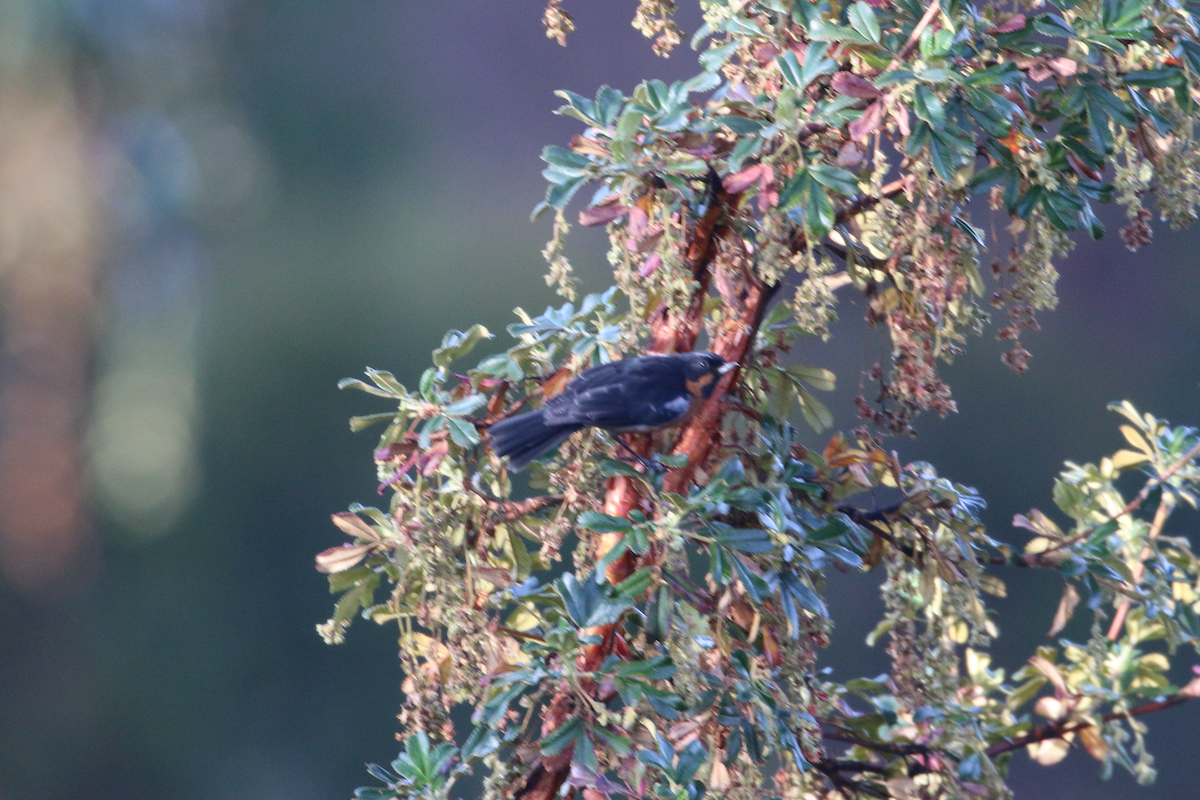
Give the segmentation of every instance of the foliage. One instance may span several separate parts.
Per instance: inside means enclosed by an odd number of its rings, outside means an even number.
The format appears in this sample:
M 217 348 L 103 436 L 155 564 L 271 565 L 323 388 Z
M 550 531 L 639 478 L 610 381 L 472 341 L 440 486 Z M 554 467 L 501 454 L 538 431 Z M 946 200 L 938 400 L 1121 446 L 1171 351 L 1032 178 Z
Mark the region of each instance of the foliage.
M 1149 242 L 1149 198 L 1173 225 L 1192 221 L 1200 191 L 1194 128 L 1200 61 L 1195 22 L 1183 5 L 1149 0 L 1101 0 L 1013 10 L 964 3 L 749 1 L 702 0 L 705 24 L 692 38 L 703 72 L 685 83 L 644 82 L 629 96 L 603 86 L 592 99 L 564 90 L 562 112 L 587 126 L 567 147 L 546 147 L 547 209 L 556 215 L 548 278 L 574 300 L 570 266 L 563 254 L 567 205 L 586 187 L 593 189 L 579 223 L 608 227 L 615 286 L 508 327 L 515 344 L 468 367 L 457 366 L 492 335 L 480 326 L 448 333 L 414 392 L 380 370 L 344 383 L 394 401 L 397 410 L 351 420 L 353 429 L 388 422 L 375 454 L 386 510 L 355 507 L 333 519 L 354 541 L 317 556 L 339 600 L 321 635 L 339 642 L 355 615 L 399 625 L 405 694 L 405 751 L 360 798 L 444 798 L 462 775 L 485 775 L 485 795 L 547 800 L 569 785 L 589 798 L 737 796 L 1003 797 L 1010 754 L 1024 746 L 1043 765 L 1059 760 L 1074 739 L 1099 761 L 1153 779 L 1140 715 L 1200 695 L 1200 678 L 1177 690 L 1166 679 L 1169 657 L 1200 638 L 1200 566 L 1185 540 L 1161 535 L 1176 505 L 1196 506 L 1200 437 L 1119 404 L 1129 448 L 1087 466 L 1068 463 L 1053 491 L 1066 528 L 1036 509 L 1014 521 L 1034 535 L 1022 550 L 985 532 L 978 494 L 884 448 L 881 434 L 908 431 L 915 412 L 955 408 L 936 367 L 986 322 L 983 249 L 1008 249 L 989 271 L 998 285 L 987 303 L 1008 309 L 999 336 L 1015 343 L 1004 360 L 1020 371 L 1030 357 L 1017 339 L 1054 300 L 1054 258 L 1070 250 L 1070 231 L 1104 234 L 1091 204 L 1119 200 L 1132 220 L 1122 237 L 1132 248 Z M 662 465 L 651 471 L 613 457 L 612 440 L 585 430 L 532 470 L 527 490 L 486 447 L 486 427 L 557 394 L 580 369 L 630 354 L 692 350 L 700 342 L 739 366 L 679 432 L 629 435 L 627 445 Z M 818 433 L 833 422 L 814 392 L 833 388 L 833 372 L 785 362 L 796 336 L 826 335 L 839 289 L 863 293 L 869 323 L 888 329 L 893 363 L 873 371 L 880 398 L 857 400 L 867 425 L 814 451 L 802 447 L 788 418 L 795 408 Z M 1065 587 L 1051 633 L 1058 637 L 1082 602 L 1093 619 L 1086 642 L 1058 638 L 1012 676 L 992 667 L 986 650 L 998 631 L 983 598 L 1005 592 L 997 569 L 1054 569 Z M 833 626 L 820 592 L 828 569 L 882 570 L 885 612 L 871 638 L 885 643 L 893 666 L 881 677 L 834 682 L 817 664 Z M 668 0 L 642 0 L 635 24 L 665 53 L 680 40 Z M 986 237 L 971 219 L 975 193 L 1009 221 L 1006 238 Z M 560 2 L 548 5 L 548 34 L 561 39 L 573 27 Z M 898 498 L 885 508 L 866 508 L 855 499 L 880 488 Z M 451 711 L 470 708 L 471 731 L 455 731 Z M 1143 475 L 1145 485 L 1129 498 L 1122 475 Z M 786 279 L 797 286 L 792 297 L 771 304 Z

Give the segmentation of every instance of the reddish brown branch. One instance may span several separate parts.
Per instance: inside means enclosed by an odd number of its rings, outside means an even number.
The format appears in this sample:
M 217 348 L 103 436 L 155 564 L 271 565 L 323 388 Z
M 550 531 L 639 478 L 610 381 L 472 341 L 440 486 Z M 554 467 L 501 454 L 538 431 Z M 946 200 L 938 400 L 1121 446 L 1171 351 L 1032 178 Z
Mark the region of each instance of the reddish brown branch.
M 723 217 L 737 205 L 739 195 L 726 194 L 719 181 L 714 181 L 713 200 L 696 227 L 685 254 L 698 283 L 683 314 L 673 312 L 664 303 L 651 316 L 647 353 L 687 352 L 693 349 L 704 324 L 704 305 L 712 283 L 713 263 L 720 239 L 728 232 Z M 725 395 L 740 381 L 742 366 L 723 376 L 710 397 L 677 435 L 671 453 L 688 455 L 686 466 L 671 470 L 662 483 L 665 491 L 684 494 L 695 480 L 697 471 L 706 466 L 720 440 L 723 415 L 730 407 Z M 722 296 L 734 314 L 724 321 L 713 337 L 710 349 L 725 359 L 743 366 L 748 363 L 761 322 L 777 286 L 768 286 L 751 273 L 743 273 L 734 279 L 738 295 L 735 303 Z M 553 770 L 539 760 L 516 795 L 519 800 L 548 800 L 560 788 L 570 771 L 570 759 Z M 603 507 L 606 514 L 626 517 L 643 502 L 637 481 L 620 476 L 608 480 Z M 616 624 L 589 630 L 589 634 L 602 636 L 602 643 L 590 647 L 578 658 L 582 671 L 593 671 L 611 651 Z M 884 186 L 880 196 L 861 197 L 837 212 L 839 224 L 886 198 L 902 193 L 906 184 L 900 179 Z M 629 550 L 610 564 L 605 576 L 614 585 L 632 573 L 637 565 L 633 553 Z M 604 533 L 596 539 L 595 555 L 600 559 L 622 541 L 623 533 Z M 628 437 L 629 448 L 642 455 L 648 454 L 655 437 L 639 434 Z M 802 250 L 806 245 L 801 236 L 795 246 Z
M 1120 511 L 1112 515 L 1102 523 L 1091 526 L 1083 531 L 1059 542 L 1048 548 L 1039 555 L 1054 552 L 1073 545 L 1090 536 L 1102 527 L 1132 512 L 1141 506 L 1156 487 L 1165 483 L 1176 473 L 1200 454 L 1200 441 L 1169 466 L 1162 474 L 1152 477 L 1137 495 Z
M 502 515 L 506 521 L 513 521 L 523 516 L 529 515 L 548 507 L 561 504 L 566 497 L 560 494 L 535 496 L 521 501 L 506 501 L 495 498 L 472 486 L 470 490 L 483 499 L 485 505 L 490 511 Z
M 1092 721 L 1069 721 L 1065 721 L 1047 723 L 1036 726 L 1029 733 L 1015 739 L 994 744 L 986 751 L 987 756 L 992 757 L 1046 740 L 1061 738 L 1066 735 L 1093 726 Z M 1111 712 L 1100 718 L 1102 722 L 1144 715 L 1182 704 L 1200 696 L 1200 678 L 1196 678 L 1178 692 L 1163 699 L 1146 703 L 1124 712 Z

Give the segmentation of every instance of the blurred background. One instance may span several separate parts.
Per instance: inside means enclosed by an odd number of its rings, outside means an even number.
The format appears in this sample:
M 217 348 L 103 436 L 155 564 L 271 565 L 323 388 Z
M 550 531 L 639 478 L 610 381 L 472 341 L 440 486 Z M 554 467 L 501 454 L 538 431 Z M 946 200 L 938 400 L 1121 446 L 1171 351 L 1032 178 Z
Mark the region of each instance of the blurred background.
M 347 417 L 384 409 L 373 397 L 338 393 L 335 382 L 370 365 L 413 384 L 445 329 L 480 322 L 500 332 L 517 304 L 538 312 L 550 301 L 539 253 L 549 225 L 527 221 L 541 194 L 539 149 L 568 140 L 577 123 L 551 115 L 556 87 L 591 95 L 602 82 L 629 91 L 640 78 L 685 79 L 697 70 L 690 50 L 659 60 L 629 24 L 635 3 L 573 0 L 579 29 L 565 50 L 542 36 L 538 2 L 364 0 L 0 0 L 0 800 L 343 799 L 370 780 L 361 765 L 393 758 L 400 680 L 392 631 L 359 622 L 343 647 L 325 647 L 313 630 L 332 606 L 311 556 L 342 539 L 327 517 L 352 502 L 377 503 L 371 452 L 375 434 L 350 435 Z M 918 439 L 896 442 L 903 460 L 929 459 L 946 475 L 983 491 L 993 534 L 1024 542 L 1009 520 L 1034 506 L 1049 510 L 1051 482 L 1063 459 L 1094 460 L 1122 445 L 1106 401 L 1125 398 L 1176 423 L 1200 424 L 1200 232 L 1158 232 L 1153 247 L 1133 255 L 1121 247 L 1112 214 L 1108 238 L 1083 244 L 1062 268 L 1061 304 L 1024 343 L 1035 355 L 1028 375 L 1016 377 L 999 363 L 1000 345 L 985 337 L 947 371 L 962 413 L 946 420 L 921 419 Z M 1200 707 L 1182 706 L 1149 719 L 1162 776 L 1155 787 L 1139 788 L 1123 775 L 1097 785 L 1097 764 L 1078 752 L 1050 771 L 1017 754 L 1014 783 L 1019 798 L 1172 798 L 1193 796 Z M 838 627 L 828 657 L 839 677 L 883 671 L 883 654 L 861 643 L 877 613 L 872 576 L 833 576 L 829 590 Z M 842 387 L 830 399 L 839 427 L 852 428 L 858 373 L 887 352 L 850 302 L 832 342 L 803 342 L 797 358 L 838 371 Z M 1060 586 L 1051 575 L 1021 575 L 996 607 L 1004 636 L 996 659 L 1012 670 L 1044 639 Z M 589 290 L 607 286 L 602 232 L 576 231 L 572 254 Z M 1184 511 L 1173 533 L 1193 532 L 1197 515 Z M 694 31 L 695 12 L 686 8 L 680 22 Z M 1079 619 L 1066 635 L 1087 636 Z

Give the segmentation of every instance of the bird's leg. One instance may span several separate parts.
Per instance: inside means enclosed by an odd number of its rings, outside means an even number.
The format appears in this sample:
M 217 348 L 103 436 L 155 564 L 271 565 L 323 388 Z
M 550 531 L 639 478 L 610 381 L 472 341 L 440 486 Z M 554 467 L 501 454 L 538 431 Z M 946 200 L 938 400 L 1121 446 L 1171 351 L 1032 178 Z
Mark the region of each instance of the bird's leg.
M 656 472 L 665 471 L 661 465 L 650 461 L 636 452 L 617 435 L 613 434 L 610 436 L 619 446 L 625 450 L 639 463 L 649 472 Z

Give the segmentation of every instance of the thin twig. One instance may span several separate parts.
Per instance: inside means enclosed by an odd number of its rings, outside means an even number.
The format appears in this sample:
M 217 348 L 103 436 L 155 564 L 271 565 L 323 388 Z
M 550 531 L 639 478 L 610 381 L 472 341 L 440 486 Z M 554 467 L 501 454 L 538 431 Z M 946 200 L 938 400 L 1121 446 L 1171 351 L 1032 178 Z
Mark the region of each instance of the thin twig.
M 929 26 L 940 11 L 940 0 L 934 0 L 916 25 L 894 60 L 885 68 L 884 73 L 899 66 L 911 53 L 914 47 L 918 44 L 920 37 L 925 30 Z
M 1174 507 L 1174 498 L 1170 495 L 1163 495 L 1156 510 L 1148 535 L 1150 541 L 1156 540 L 1160 534 L 1166 521 Z M 1106 637 L 1111 641 L 1115 641 L 1119 635 L 1131 605 L 1130 597 L 1124 597 L 1121 602 L 1115 614 Z M 1132 571 L 1132 585 L 1136 587 L 1144 575 L 1145 563 L 1152 553 L 1152 547 L 1148 543 L 1143 546 L 1138 562 Z
M 1061 738 L 1069 733 L 1095 726 L 1092 721 L 1082 721 L 1070 722 L 1063 722 L 1039 724 L 1027 734 L 1009 741 L 996 743 L 987 749 L 986 754 L 991 757 L 1015 750 L 1027 745 L 1050 739 Z M 1178 692 L 1160 700 L 1149 702 L 1123 712 L 1111 712 L 1101 717 L 1101 722 L 1105 722 L 1148 714 L 1188 702 L 1200 696 L 1200 678 L 1196 678 Z
M 482 499 L 489 510 L 503 515 L 506 521 L 513 521 L 548 507 L 560 504 L 565 501 L 565 496 L 560 494 L 535 496 L 521 501 L 505 501 L 491 496 L 471 484 L 469 489 Z
M 916 743 L 899 743 L 873 742 L 838 732 L 822 732 L 822 737 L 826 740 L 859 746 L 881 753 L 904 756 L 915 755 L 925 755 L 931 752 L 928 746 Z
M 1134 499 L 1129 502 L 1122 510 L 1111 516 L 1103 522 L 1092 526 L 1077 534 L 1061 541 L 1043 551 L 1038 555 L 1044 555 L 1074 545 L 1079 541 L 1090 536 L 1102 527 L 1137 509 L 1147 499 L 1154 488 L 1165 483 L 1178 471 L 1200 454 L 1200 440 L 1190 450 L 1173 463 L 1160 475 L 1152 477 Z

